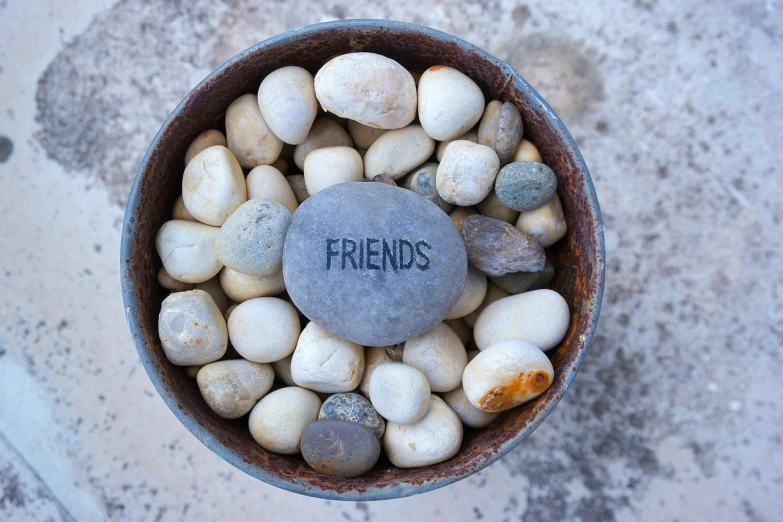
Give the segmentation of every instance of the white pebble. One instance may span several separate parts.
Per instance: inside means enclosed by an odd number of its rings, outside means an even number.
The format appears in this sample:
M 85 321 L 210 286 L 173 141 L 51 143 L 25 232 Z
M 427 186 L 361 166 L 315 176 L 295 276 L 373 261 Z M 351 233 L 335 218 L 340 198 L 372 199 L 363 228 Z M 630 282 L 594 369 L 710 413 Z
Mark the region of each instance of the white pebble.
M 468 399 L 465 393 L 462 384 L 458 387 L 442 395 L 444 401 L 458 416 L 464 425 L 474 428 L 482 428 L 487 426 L 493 422 L 499 415 L 498 413 L 487 412 L 475 407 Z
M 562 340 L 567 332 L 570 320 L 569 308 L 562 296 L 553 290 L 541 289 L 503 298 L 487 306 L 477 319 L 474 330 L 474 336 L 478 349 L 483 350 L 502 341 L 516 339 L 531 343 L 540 349 L 546 351 L 558 345 Z
M 251 170 L 246 179 L 247 191 L 247 195 L 248 199 L 264 199 L 276 202 L 284 206 L 293 214 L 299 206 L 294 193 L 290 185 L 283 174 L 275 167 L 266 165 L 262 165 Z
M 197 374 L 197 383 L 202 396 L 212 411 L 222 418 L 235 419 L 249 412 L 260 398 L 264 396 L 271 388 L 274 380 L 274 373 L 270 365 L 256 363 L 240 359 L 219 361 L 203 366 Z
M 395 364 L 388 363 L 379 365 L 374 371 L 370 380 L 369 397 L 376 410 L 389 421 L 401 424 L 412 424 L 423 418 L 429 408 L 431 391 L 427 378 L 421 371 L 411 366 L 400 363 Z
M 202 223 L 214 226 L 221 226 L 230 215 L 247 200 L 247 195 L 244 175 L 240 166 L 236 159 L 228 148 L 217 145 L 209 148 L 197 154 L 185 168 L 182 183 L 182 194 L 185 206 L 192 216 Z
M 165 355 L 171 363 L 180 366 L 203 365 L 220 359 L 225 353 L 228 341 L 225 320 L 209 294 L 200 290 L 172 293 L 162 301 L 158 322 L 158 332 Z
M 315 94 L 313 76 L 305 69 L 295 66 L 286 66 L 271 72 L 262 82 L 258 92 L 258 104 L 264 119 L 276 136 L 285 143 L 296 145 L 305 140 L 318 111 L 318 104 Z
M 321 399 L 312 391 L 297 387 L 287 387 L 269 393 L 258 402 L 251 412 L 249 419 L 249 426 L 250 432 L 255 441 L 266 450 L 281 454 L 294 454 L 299 453 L 302 434 L 309 424 L 316 421 L 321 407 Z
M 445 461 L 452 457 L 459 451 L 463 435 L 463 427 L 457 414 L 438 396 L 432 394 L 429 408 L 425 416 L 416 423 L 404 425 L 391 421 L 387 423 L 383 441 L 384 451 L 392 464 L 401 468 L 409 468 L 430 465 Z
M 394 60 L 378 54 L 362 52 L 341 55 L 330 60 L 317 73 L 315 79 L 315 89 L 318 100 L 326 111 L 371 127 L 386 129 L 399 129 L 411 123 L 416 115 L 417 97 L 416 86 L 413 78 L 407 70 Z
M 382 364 L 389 363 L 402 362 L 403 347 L 402 343 L 397 345 L 378 347 L 369 346 L 365 348 L 365 366 L 363 375 L 359 386 L 359 390 L 364 396 L 369 398 L 369 386 L 371 377 L 376 368 Z
M 363 173 L 363 164 L 361 156 L 355 149 L 345 146 L 321 148 L 310 152 L 304 162 L 304 178 L 307 190 L 311 196 L 320 191 L 330 186 L 342 183 L 361 180 Z
M 528 342 L 512 339 L 494 344 L 479 353 L 467 366 L 463 375 L 463 385 L 466 396 L 472 405 L 484 411 L 501 412 L 519 405 L 541 395 L 551 384 L 554 378 L 554 370 L 550 361 L 540 349 Z
M 283 142 L 273 132 L 264 119 L 259 108 L 257 96 L 252 94 L 247 94 L 240 97 L 229 105 L 226 112 L 225 119 L 227 146 L 235 156 L 242 168 L 253 168 L 259 165 L 268 165 L 277 160 L 282 150 Z
M 291 363 L 291 374 L 293 379 L 299 386 L 319 392 L 332 393 L 346 392 L 354 390 L 361 380 L 364 369 L 364 350 L 362 346 L 337 336 L 320 327 L 315 322 L 310 322 L 301 333 Z
M 485 298 L 487 290 L 488 282 L 485 274 L 471 266 L 468 266 L 467 278 L 463 292 L 460 298 L 454 307 L 444 319 L 454 319 L 464 317 L 471 313 L 479 307 Z
M 418 113 L 421 124 L 429 136 L 440 141 L 451 140 L 465 133 L 478 123 L 484 111 L 485 101 L 482 91 L 474 81 L 461 72 L 448 66 L 440 65 L 428 68 L 422 75 L 418 85 Z
M 463 372 L 467 363 L 467 355 L 463 344 L 457 334 L 447 325 L 442 322 L 437 324 L 427 331 L 406 341 L 403 353 L 403 363 L 419 369 L 427 378 L 432 392 L 446 392 L 452 390 L 460 385 Z
M 453 141 L 446 149 L 437 171 L 436 184 L 438 192 L 443 200 L 461 206 L 470 206 L 478 203 L 488 196 L 492 189 L 500 166 L 498 157 L 494 150 L 486 146 L 477 144 L 467 141 Z
M 371 181 L 377 174 L 386 174 L 395 180 L 400 178 L 428 160 L 435 149 L 435 141 L 426 134 L 420 125 L 410 125 L 404 128 L 388 131 L 376 140 L 368 149 L 364 157 L 364 176 Z
M 222 266 L 216 255 L 214 244 L 219 228 L 188 221 L 175 220 L 164 223 L 156 237 L 156 248 L 159 256 L 167 273 L 176 280 L 188 283 L 197 283 L 205 281 L 215 276 L 220 270 Z
M 205 149 L 218 145 L 225 147 L 228 145 L 225 137 L 222 132 L 212 129 L 200 133 L 194 140 L 188 148 L 185 154 L 185 165 L 187 166 L 194 157 Z
M 321 116 L 315 120 L 305 141 L 295 147 L 293 158 L 295 163 L 298 168 L 303 170 L 305 160 L 309 153 L 315 150 L 328 147 L 352 147 L 353 144 L 349 135 L 338 123 L 329 117 L 325 116 Z
M 465 324 L 470 328 L 474 328 L 477 319 L 481 312 L 489 305 L 498 300 L 509 296 L 510 294 L 493 283 L 489 282 L 488 281 L 486 294 L 484 299 L 479 307 L 469 314 L 462 318 Z
M 194 284 L 181 282 L 173 278 L 166 271 L 162 265 L 158 272 L 157 278 L 160 285 L 169 290 L 174 291 L 184 291 L 191 290 L 196 287 Z
M 284 358 L 293 352 L 300 334 L 300 323 L 298 314 L 291 304 L 281 299 L 272 297 L 263 297 L 246 301 L 238 305 L 234 310 L 228 320 L 228 330 L 231 343 L 238 353 L 244 358 L 254 362 L 265 363 L 273 362 Z
M 220 283 L 225 294 L 233 301 L 240 303 L 254 298 L 274 296 L 283 292 L 285 288 L 282 271 L 268 276 L 255 276 L 241 273 L 233 270 L 225 266 L 221 271 L 220 276 Z
M 515 226 L 520 230 L 535 237 L 544 248 L 548 247 L 563 238 L 567 231 L 567 225 L 565 219 L 561 202 L 559 197 L 556 193 L 551 200 L 542 206 L 533 210 L 521 212 Z
M 478 143 L 478 134 L 477 130 L 470 130 L 464 134 L 453 139 L 439 142 L 436 149 L 436 158 L 438 162 L 442 161 L 442 158 L 446 148 L 454 141 L 469 141 L 473 143 Z

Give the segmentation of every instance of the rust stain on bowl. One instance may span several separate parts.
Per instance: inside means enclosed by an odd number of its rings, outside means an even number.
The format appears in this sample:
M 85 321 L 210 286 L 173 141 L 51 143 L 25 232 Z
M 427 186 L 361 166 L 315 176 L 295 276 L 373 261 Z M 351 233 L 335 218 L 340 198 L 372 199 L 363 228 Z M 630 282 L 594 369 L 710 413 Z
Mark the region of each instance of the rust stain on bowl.
M 604 267 L 603 229 L 595 191 L 577 146 L 560 120 L 533 89 L 506 64 L 479 49 L 451 35 L 413 24 L 374 20 L 349 20 L 314 25 L 288 32 L 254 46 L 225 63 L 188 94 L 163 125 L 139 167 L 126 210 L 121 252 L 122 286 L 127 317 L 141 361 L 159 393 L 180 421 L 206 446 L 237 468 L 263 481 L 288 490 L 316 497 L 346 500 L 366 500 L 396 498 L 420 493 L 455 482 L 489 465 L 516 446 L 540 424 L 565 393 L 589 345 L 597 323 L 603 289 Z M 571 323 L 564 342 L 548 353 L 556 372 L 553 383 L 540 397 L 502 414 L 496 422 L 482 430 L 466 429 L 460 453 L 444 463 L 413 469 L 395 468 L 383 457 L 371 471 L 359 477 L 344 479 L 324 476 L 309 467 L 300 456 L 284 456 L 265 451 L 250 437 L 246 416 L 236 420 L 223 420 L 212 413 L 183 368 L 171 365 L 165 357 L 157 333 L 157 318 L 165 292 L 156 281 L 160 263 L 154 247 L 155 234 L 170 215 L 170 210 L 180 191 L 184 153 L 192 140 L 205 129 L 221 127 L 226 107 L 241 94 L 256 93 L 261 80 L 270 72 L 284 65 L 300 65 L 313 73 L 332 56 L 357 51 L 375 52 L 391 57 L 408 68 L 423 70 L 436 65 L 453 66 L 475 80 L 488 98 L 514 103 L 522 114 L 526 138 L 536 144 L 546 163 L 555 171 L 569 232 L 565 238 L 546 252 L 558 271 L 550 287 L 563 294 L 571 309 Z

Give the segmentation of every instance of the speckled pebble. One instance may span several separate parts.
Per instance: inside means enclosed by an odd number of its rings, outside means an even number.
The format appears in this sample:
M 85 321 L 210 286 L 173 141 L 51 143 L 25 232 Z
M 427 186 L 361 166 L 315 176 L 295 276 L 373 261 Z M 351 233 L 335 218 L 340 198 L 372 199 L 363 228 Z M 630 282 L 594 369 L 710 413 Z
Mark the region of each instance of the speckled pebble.
M 555 275 L 555 268 L 551 263 L 547 262 L 545 266 L 541 271 L 535 272 L 521 272 L 511 273 L 498 277 L 489 277 L 492 282 L 510 294 L 518 294 L 532 290 L 544 289 L 548 287 Z
M 370 401 L 361 395 L 354 393 L 336 393 L 324 401 L 319 414 L 319 420 L 329 419 L 336 420 L 341 420 L 360 424 L 369 430 L 379 439 L 381 439 L 385 430 L 385 422 L 381 416 L 372 405 Z
M 366 428 L 359 424 L 338 420 L 318 420 L 307 427 L 303 434 L 301 444 L 301 452 L 306 462 L 318 472 L 328 476 L 344 478 L 356 477 L 370 470 L 379 459 L 381 447 L 377 438 Z
M 502 166 L 507 163 L 513 158 L 522 138 L 523 126 L 521 115 L 517 107 L 513 103 L 493 100 L 486 107 L 479 126 L 478 137 L 478 143 L 489 146 L 497 153 Z
M 260 398 L 264 396 L 272 387 L 274 376 L 271 366 L 239 359 L 218 361 L 203 366 L 197 374 L 197 383 L 202 396 L 212 411 L 222 418 L 231 419 L 239 418 L 249 412 Z
M 413 171 L 409 176 L 405 178 L 404 187 L 417 193 L 443 210 L 444 212 L 449 213 L 454 207 L 453 205 L 444 201 L 438 193 L 436 186 L 436 176 L 438 164 L 434 162 L 430 162 L 423 165 Z
M 162 347 L 167 358 L 171 363 L 180 366 L 203 365 L 220 359 L 226 351 L 228 339 L 225 320 L 209 294 L 201 290 L 173 293 L 163 300 L 158 320 L 158 332 Z
M 535 238 L 522 232 L 513 226 L 503 221 L 485 216 L 478 215 L 465 218 L 461 232 L 465 245 L 468 258 L 470 264 L 484 273 L 491 276 L 501 276 L 511 272 L 530 271 L 537 271 L 543 269 L 546 261 L 546 256 L 544 250 Z
M 495 183 L 495 191 L 500 202 L 508 208 L 519 211 L 526 211 L 535 209 L 543 205 L 552 198 L 557 187 L 557 179 L 552 169 L 542 163 L 527 161 L 529 162 L 513 162 L 503 167 L 498 174 Z
M 289 184 L 293 192 L 297 202 L 300 205 L 311 196 L 307 190 L 305 180 L 303 174 L 295 174 L 286 177 L 286 180 Z
M 254 199 L 247 202 L 234 212 L 221 228 L 215 241 L 215 250 L 220 262 L 232 269 L 245 274 L 260 276 L 267 276 L 281 271 L 282 267 L 283 244 L 291 219 L 291 213 L 283 206 L 275 202 L 259 199 Z

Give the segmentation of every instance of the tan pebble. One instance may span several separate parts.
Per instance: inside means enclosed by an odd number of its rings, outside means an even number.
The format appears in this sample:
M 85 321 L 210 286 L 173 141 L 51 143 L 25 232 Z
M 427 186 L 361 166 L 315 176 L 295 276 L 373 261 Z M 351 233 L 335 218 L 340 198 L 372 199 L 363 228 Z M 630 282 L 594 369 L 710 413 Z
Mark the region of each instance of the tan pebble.
M 294 193 L 290 185 L 281 171 L 272 166 L 262 165 L 251 170 L 246 179 L 248 199 L 264 199 L 277 202 L 285 207 L 293 214 L 299 206 Z
M 433 152 L 435 147 L 435 141 L 426 134 L 420 125 L 410 125 L 405 128 L 389 131 L 377 139 L 367 151 L 364 158 L 364 176 L 371 181 L 375 175 L 385 173 L 395 180 L 400 178 L 418 166 L 426 162 Z
M 295 66 L 287 66 L 276 70 L 266 76 L 260 86 L 258 93 L 258 106 L 265 121 L 277 137 L 284 142 L 296 145 L 305 140 L 318 111 L 318 104 L 315 94 L 313 76 L 303 68 Z
M 268 363 L 276 361 L 286 357 L 293 352 L 300 334 L 300 325 L 298 313 L 292 305 L 282 299 L 271 297 L 262 297 L 248 300 L 238 305 L 231 314 L 228 323 L 228 330 L 231 343 L 241 356 L 253 362 Z
M 513 339 L 496 343 L 484 350 L 468 363 L 463 376 L 463 385 L 466 396 L 472 405 L 484 411 L 495 412 L 505 411 L 535 398 L 544 393 L 554 379 L 554 370 L 552 364 L 543 352 L 532 343 Z
M 445 461 L 457 454 L 461 445 L 463 436 L 463 427 L 457 414 L 437 395 L 432 395 L 429 408 L 425 416 L 417 422 L 406 425 L 399 424 L 392 421 L 388 422 L 383 441 L 384 451 L 392 464 L 401 468 L 410 468 L 430 465 Z
M 222 264 L 217 258 L 214 244 L 219 228 L 188 221 L 175 220 L 164 223 L 156 237 L 156 249 L 159 256 L 167 273 L 176 280 L 188 283 L 197 283 L 205 281 L 215 276 L 222 269 Z
M 362 52 L 339 55 L 327 62 L 317 73 L 315 79 L 315 89 L 318 100 L 325 110 L 371 127 L 386 129 L 399 129 L 411 123 L 416 116 L 417 96 L 415 83 L 410 73 L 396 61 L 378 54 Z
M 372 374 L 378 366 L 385 363 L 402 362 L 403 344 L 380 347 L 365 347 L 365 366 L 362 379 L 359 385 L 359 390 L 364 396 L 369 398 L 369 385 Z
M 418 113 L 420 122 L 426 133 L 434 139 L 441 141 L 451 140 L 465 133 L 478 123 L 484 111 L 485 101 L 482 91 L 475 82 L 463 73 L 451 67 L 439 65 L 428 69 L 423 73 L 418 86 Z
M 444 319 L 454 319 L 464 317 L 472 312 L 480 306 L 485 297 L 487 289 L 487 279 L 485 275 L 473 267 L 469 265 L 465 286 L 462 295 L 454 307 Z
M 277 379 L 286 385 L 290 386 L 294 386 L 296 385 L 291 374 L 291 362 L 293 357 L 293 353 L 290 355 L 277 361 L 271 363 Z
M 478 131 L 474 129 L 469 131 L 462 135 L 457 137 L 452 140 L 448 140 L 439 142 L 436 149 L 436 158 L 439 163 L 442 159 L 443 155 L 447 146 L 454 141 L 469 141 L 474 143 L 478 143 Z
M 516 162 L 523 161 L 529 161 L 543 163 L 542 157 L 536 146 L 526 139 L 522 139 L 513 157 L 512 161 Z
M 479 315 L 487 306 L 498 300 L 509 296 L 510 294 L 496 285 L 490 282 L 488 282 L 486 295 L 480 306 L 474 311 L 462 318 L 466 325 L 473 329 L 474 327 Z
M 565 219 L 561 202 L 559 197 L 556 193 L 555 196 L 545 204 L 537 209 L 521 212 L 515 226 L 520 230 L 535 237 L 543 248 L 549 247 L 564 237 L 567 231 L 567 225 Z
M 258 105 L 257 95 L 247 94 L 240 97 L 230 104 L 226 112 L 225 121 L 226 128 L 227 146 L 236 157 L 240 165 L 244 168 L 253 168 L 259 165 L 268 165 L 273 163 L 280 155 L 284 142 L 278 138 L 264 120 Z
M 352 147 L 353 143 L 349 135 L 339 124 L 329 117 L 321 116 L 315 120 L 305 141 L 295 147 L 293 159 L 296 165 L 299 169 L 303 170 L 306 157 L 312 151 L 323 148 L 340 146 L 347 147 Z
M 364 350 L 362 346 L 342 338 L 327 331 L 311 321 L 301 333 L 291 363 L 291 374 L 296 384 L 305 388 L 320 392 L 329 393 L 348 392 L 356 388 L 361 380 L 364 369 Z
M 224 318 L 212 299 L 206 292 L 199 290 L 172 293 L 163 300 L 158 320 L 158 332 L 165 355 L 171 363 L 180 366 L 202 365 L 218 360 L 224 355 L 227 345 L 227 333 Z
M 363 164 L 361 156 L 353 148 L 344 146 L 322 148 L 312 151 L 304 161 L 304 179 L 308 193 L 312 195 L 332 185 L 361 180 L 363 173 Z
M 254 298 L 274 296 L 283 292 L 285 288 L 282 271 L 268 276 L 255 276 L 241 273 L 233 270 L 225 266 L 221 271 L 219 279 L 223 290 L 228 297 L 235 302 L 240 303 Z
M 475 209 L 471 207 L 463 207 L 457 206 L 448 214 L 457 229 L 461 231 L 464 220 L 468 217 L 472 215 L 476 215 L 477 213 Z
M 289 166 L 287 161 L 281 157 L 274 162 L 270 165 L 279 171 L 279 172 L 285 176 L 289 174 Z M 287 146 L 291 147 L 290 145 Z M 293 149 L 292 152 L 293 154 Z
M 202 396 L 212 411 L 222 418 L 231 419 L 239 418 L 249 412 L 260 398 L 265 395 L 271 388 L 274 378 L 274 374 L 270 365 L 255 363 L 239 359 L 219 361 L 203 366 L 197 376 L 197 383 Z
M 474 330 L 474 338 L 479 349 L 483 350 L 504 340 L 515 339 L 532 343 L 540 349 L 546 351 L 558 345 L 566 334 L 570 321 L 570 313 L 568 305 L 560 294 L 552 290 L 542 289 L 503 298 L 487 306 L 477 319 Z
M 193 365 L 189 366 L 185 366 L 185 372 L 188 377 L 195 379 L 197 377 L 198 371 L 204 366 L 202 365 Z
M 441 395 L 442 399 L 458 416 L 464 425 L 474 428 L 484 428 L 493 422 L 500 414 L 484 411 L 476 407 L 470 402 L 465 393 L 462 384 L 455 389 Z
M 225 147 L 227 146 L 226 137 L 219 130 L 210 129 L 199 134 L 194 140 L 188 148 L 185 154 L 185 165 L 187 166 L 194 157 L 205 149 L 218 145 Z
M 255 441 L 266 450 L 281 454 L 294 454 L 299 453 L 302 434 L 311 423 L 316 421 L 322 404 L 318 396 L 312 391 L 293 386 L 273 391 L 261 399 L 252 410 L 249 419 L 249 426 L 250 432 Z
M 489 147 L 467 141 L 454 141 L 447 146 L 441 162 L 438 167 L 436 179 L 437 190 L 443 200 L 461 206 L 469 206 L 479 203 L 491 192 L 500 166 L 499 160 L 496 153 Z
M 244 175 L 240 166 L 236 159 L 229 149 L 218 145 L 207 149 L 196 155 L 186 167 L 183 175 L 182 186 L 182 196 L 187 210 L 200 222 L 214 226 L 221 226 L 230 215 L 247 200 L 247 195 Z
M 511 224 L 515 223 L 520 213 L 505 206 L 504 206 L 497 196 L 494 188 L 486 198 L 476 205 L 476 207 L 482 215 L 504 221 Z
M 347 120 L 347 127 L 353 142 L 357 148 L 367 149 L 383 134 L 388 131 L 385 129 L 373 128 L 352 120 Z
M 187 209 L 187 207 L 185 206 L 183 197 L 180 195 L 175 202 L 172 210 L 171 219 L 173 220 L 198 221 Z
M 201 282 L 196 285 L 196 289 L 206 291 L 212 297 L 222 314 L 226 312 L 231 303 L 228 297 L 222 288 L 220 278 L 216 276 L 204 282 Z
M 466 349 L 458 336 L 447 324 L 440 322 L 427 331 L 406 341 L 403 354 L 403 363 L 419 369 L 427 378 L 432 392 L 447 392 L 460 385 L 464 369 L 467 363 Z
M 175 279 L 168 274 L 162 265 L 158 272 L 157 278 L 160 285 L 169 290 L 174 291 L 185 291 L 194 289 L 195 285 L 191 283 L 185 283 Z

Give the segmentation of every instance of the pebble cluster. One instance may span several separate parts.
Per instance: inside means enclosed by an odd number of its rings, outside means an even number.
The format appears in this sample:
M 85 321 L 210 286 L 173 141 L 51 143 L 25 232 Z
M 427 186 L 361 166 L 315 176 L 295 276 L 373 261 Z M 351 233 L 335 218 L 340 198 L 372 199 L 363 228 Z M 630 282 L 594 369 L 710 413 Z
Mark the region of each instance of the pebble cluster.
M 567 230 L 554 171 L 545 165 L 535 145 L 523 138 L 523 120 L 516 105 L 498 100 L 486 101 L 480 87 L 464 73 L 441 64 L 415 75 L 392 59 L 373 53 L 352 53 L 332 58 L 314 75 L 299 66 L 282 67 L 265 77 L 256 95 L 245 94 L 226 107 L 225 133 L 211 128 L 196 137 L 186 152 L 181 194 L 155 240 L 162 264 L 157 281 L 172 293 L 162 302 L 158 332 L 167 359 L 193 377 L 209 409 L 226 420 L 247 416 L 250 434 L 263 449 L 282 454 L 300 454 L 315 471 L 335 477 L 353 477 L 372 469 L 383 451 L 393 465 L 406 468 L 445 462 L 460 450 L 464 426 L 483 429 L 501 413 L 543 394 L 554 380 L 554 369 L 545 352 L 563 341 L 570 323 L 570 309 L 561 295 L 547 288 L 556 273 L 543 250 L 563 238 Z

